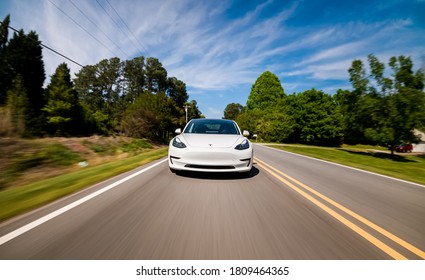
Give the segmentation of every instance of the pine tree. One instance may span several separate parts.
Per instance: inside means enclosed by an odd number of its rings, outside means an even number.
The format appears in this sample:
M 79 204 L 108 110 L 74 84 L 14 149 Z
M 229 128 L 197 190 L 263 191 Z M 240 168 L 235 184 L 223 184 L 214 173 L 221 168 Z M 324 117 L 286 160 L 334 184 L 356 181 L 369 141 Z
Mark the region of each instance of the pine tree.
M 26 109 L 26 117 L 25 124 L 26 130 L 25 135 L 29 136 L 42 134 L 43 130 L 44 120 L 41 109 L 45 106 L 45 102 L 43 85 L 45 78 L 45 74 L 41 43 L 38 39 L 38 35 L 32 30 L 28 35 L 24 34 L 23 30 L 15 33 L 12 39 L 7 44 L 4 50 L 5 60 L 7 64 L 7 77 L 15 79 L 18 74 L 22 77 L 23 87 L 24 85 L 28 101 L 28 106 Z
M 0 106 L 4 105 L 7 100 L 7 90 L 9 87 L 11 82 L 10 75 L 9 71 L 7 71 L 6 54 L 5 50 L 8 39 L 8 29 L 10 21 L 10 17 L 8 14 L 0 25 Z
M 66 64 L 62 63 L 57 68 L 54 75 L 52 75 L 51 80 L 46 92 L 48 100 L 46 106 L 42 109 L 45 111 L 48 124 L 48 131 L 56 135 L 73 135 L 78 134 L 78 124 L 81 123 L 82 116 L 81 115 L 81 108 L 79 104 L 77 93 L 74 89 L 73 84 L 71 80 L 70 71 Z

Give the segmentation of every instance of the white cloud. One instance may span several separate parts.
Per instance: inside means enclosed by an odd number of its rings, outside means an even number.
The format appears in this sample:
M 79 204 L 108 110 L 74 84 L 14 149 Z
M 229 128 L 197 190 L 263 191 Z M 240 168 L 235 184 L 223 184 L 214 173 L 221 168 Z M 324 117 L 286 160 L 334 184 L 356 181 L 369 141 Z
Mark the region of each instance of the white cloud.
M 344 60 L 327 63 L 310 65 L 298 70 L 291 71 L 287 72 L 283 72 L 280 74 L 284 77 L 299 76 L 308 75 L 315 79 L 326 80 L 331 80 L 329 79 L 338 80 L 347 80 L 348 76 L 348 70 L 351 65 L 352 60 L 348 59 L 349 60 Z
M 365 46 L 365 42 L 360 41 L 358 42 L 353 42 L 330 48 L 319 52 L 300 62 L 297 66 L 301 66 L 324 60 L 341 58 L 342 57 L 350 56 L 354 54 L 358 53 L 359 49 Z

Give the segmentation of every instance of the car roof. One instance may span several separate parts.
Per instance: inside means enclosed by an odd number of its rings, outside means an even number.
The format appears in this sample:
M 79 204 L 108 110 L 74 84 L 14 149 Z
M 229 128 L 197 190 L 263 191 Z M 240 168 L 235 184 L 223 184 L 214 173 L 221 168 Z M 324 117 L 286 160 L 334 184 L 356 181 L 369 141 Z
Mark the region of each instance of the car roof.
M 209 118 L 196 118 L 198 119 L 193 119 L 189 121 L 200 121 L 200 122 L 204 121 L 206 122 L 211 121 L 226 122 L 234 122 L 234 120 L 227 119 L 223 119 Z

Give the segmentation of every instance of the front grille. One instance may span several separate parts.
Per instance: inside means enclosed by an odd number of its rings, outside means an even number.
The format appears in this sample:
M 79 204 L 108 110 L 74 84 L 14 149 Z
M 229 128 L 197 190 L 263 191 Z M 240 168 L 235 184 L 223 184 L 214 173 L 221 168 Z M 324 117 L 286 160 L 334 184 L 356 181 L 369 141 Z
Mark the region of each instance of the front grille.
M 204 169 L 213 169 L 218 170 L 235 169 L 235 167 L 234 166 L 218 165 L 214 166 L 206 165 L 200 165 L 188 164 L 184 166 L 189 168 Z

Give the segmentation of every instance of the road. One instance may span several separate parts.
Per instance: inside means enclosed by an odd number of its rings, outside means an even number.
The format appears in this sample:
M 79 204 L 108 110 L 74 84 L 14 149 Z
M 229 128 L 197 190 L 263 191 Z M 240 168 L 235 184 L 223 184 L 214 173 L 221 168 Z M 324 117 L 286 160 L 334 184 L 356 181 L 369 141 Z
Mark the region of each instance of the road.
M 0 225 L 0 259 L 153 259 L 157 260 L 214 259 L 226 260 L 239 259 L 343 260 L 396 259 L 425 259 L 425 186 L 400 181 L 293 154 L 255 145 L 255 165 L 249 177 L 226 174 L 171 174 L 165 161 L 155 162 L 109 180 L 20 217 L 8 221 Z

